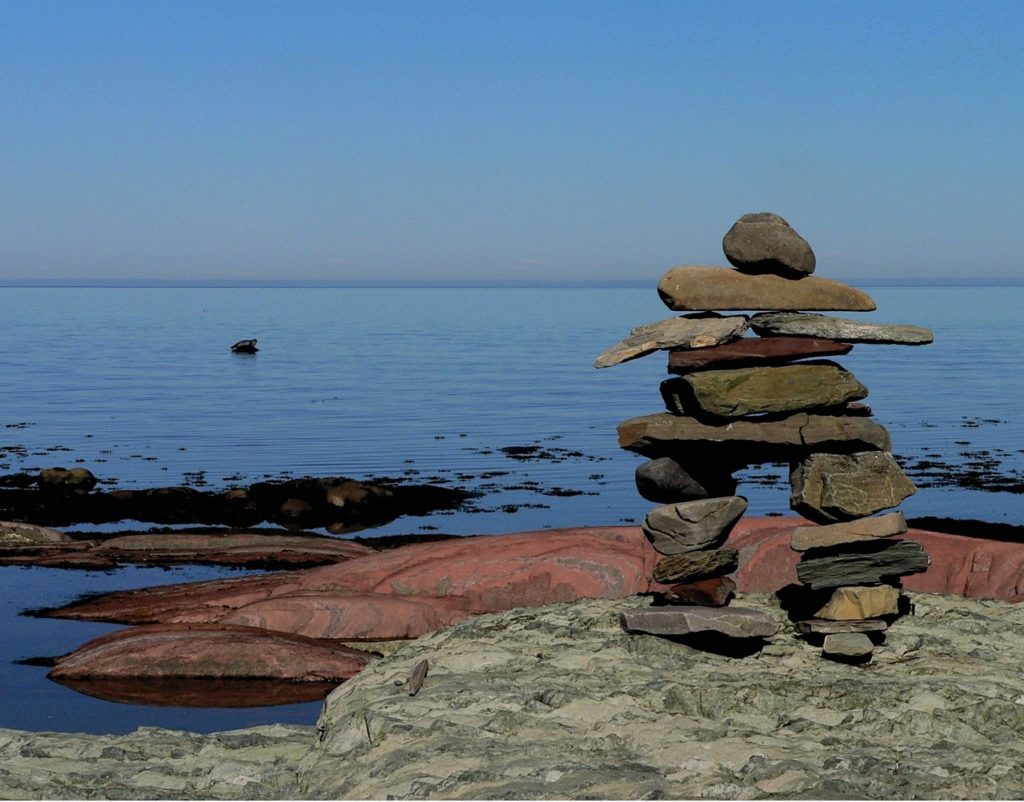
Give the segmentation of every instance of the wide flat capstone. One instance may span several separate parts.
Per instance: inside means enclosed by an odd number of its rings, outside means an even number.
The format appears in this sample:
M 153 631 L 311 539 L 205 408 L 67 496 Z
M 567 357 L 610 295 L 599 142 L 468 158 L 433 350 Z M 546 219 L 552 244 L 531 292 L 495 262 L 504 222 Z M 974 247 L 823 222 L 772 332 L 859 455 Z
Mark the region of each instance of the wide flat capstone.
M 853 343 L 920 345 L 931 343 L 934 335 L 928 328 L 902 324 L 882 324 L 850 320 L 843 318 L 797 312 L 776 312 L 754 315 L 749 324 L 759 335 L 766 337 L 783 335 L 833 339 Z
M 778 633 L 779 627 L 775 620 L 766 613 L 745 608 L 730 607 L 707 608 L 682 606 L 678 607 L 639 608 L 620 613 L 620 623 L 625 631 L 661 635 L 684 635 L 698 633 L 713 632 L 736 638 L 766 638 Z
M 776 311 L 797 311 L 802 310 L 873 311 L 877 306 L 866 293 L 836 281 L 810 276 L 797 281 L 772 274 L 750 275 L 730 268 L 689 265 L 670 269 L 659 282 L 658 293 L 668 308 L 679 311 L 771 310 Z

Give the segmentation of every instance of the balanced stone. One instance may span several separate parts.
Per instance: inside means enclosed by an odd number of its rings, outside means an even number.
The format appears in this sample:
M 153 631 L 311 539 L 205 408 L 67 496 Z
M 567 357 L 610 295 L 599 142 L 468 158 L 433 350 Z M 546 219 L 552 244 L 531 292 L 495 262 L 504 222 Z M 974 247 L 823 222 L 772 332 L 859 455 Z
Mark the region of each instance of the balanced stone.
M 713 548 L 722 543 L 747 507 L 747 500 L 739 496 L 721 497 L 666 505 L 658 507 L 648 513 L 642 524 L 642 531 L 656 551 L 664 555 L 673 555 Z
M 723 576 L 689 583 L 673 585 L 659 595 L 663 603 L 671 605 L 695 605 L 715 607 L 721 607 L 726 605 L 736 589 L 736 582 L 728 577 Z
M 679 374 L 721 365 L 736 366 L 782 363 L 805 357 L 843 355 L 853 349 L 852 344 L 819 338 L 795 337 L 743 337 L 721 345 L 693 350 L 670 350 L 668 358 L 668 372 Z
M 677 607 L 657 607 L 628 610 L 620 613 L 620 624 L 626 631 L 662 635 L 683 635 L 710 632 L 737 638 L 767 638 L 777 633 L 779 629 L 777 622 L 767 613 L 743 608 L 732 607 L 714 608 L 681 606 Z
M 796 623 L 796 629 L 799 634 L 806 635 L 825 635 L 841 633 L 864 632 L 885 632 L 888 628 L 888 623 L 883 619 L 873 619 L 837 621 L 818 619 L 807 619 Z
M 744 215 L 732 226 L 723 239 L 723 251 L 729 262 L 742 271 L 754 273 L 773 273 L 798 278 L 813 273 L 816 263 L 815 256 L 809 244 L 781 217 L 772 213 L 754 213 Z
M 852 343 L 919 345 L 933 343 L 933 334 L 928 328 L 901 324 L 881 324 L 857 321 L 835 317 L 797 312 L 774 312 L 755 315 L 749 324 L 760 336 L 799 336 L 834 339 Z
M 799 527 L 793 530 L 791 548 L 796 551 L 803 552 L 812 549 L 827 548 L 890 537 L 907 531 L 906 521 L 902 512 L 897 511 L 876 517 L 861 518 L 846 522 L 814 527 Z
M 660 504 L 669 504 L 717 496 L 729 496 L 735 494 L 736 482 L 727 470 L 704 466 L 700 467 L 685 467 L 676 459 L 669 457 L 660 457 L 639 465 L 635 472 L 635 480 L 638 492 L 644 499 Z
M 751 462 L 763 461 L 765 451 L 771 452 L 770 456 L 779 459 L 809 450 L 833 447 L 889 450 L 892 442 L 885 428 L 867 418 L 850 416 L 817 415 L 800 412 L 777 420 L 755 421 L 740 420 L 717 424 L 701 422 L 693 417 L 661 413 L 632 418 L 618 425 L 619 447 L 650 456 L 662 456 L 681 446 L 692 445 L 731 444 L 740 448 L 741 455 L 746 452 Z
M 812 276 L 796 281 L 772 274 L 750 275 L 728 268 L 700 266 L 681 266 L 669 270 L 659 282 L 658 291 L 663 302 L 671 309 L 678 311 L 772 310 L 783 311 L 815 310 L 872 311 L 877 307 L 874 302 L 866 293 L 839 282 Z
M 836 588 L 828 602 L 815 613 L 815 618 L 831 620 L 860 620 L 898 614 L 900 591 L 895 587 L 888 585 L 876 586 L 845 586 Z
M 927 570 L 931 560 L 919 542 L 910 540 L 896 541 L 882 541 L 875 544 L 868 544 L 871 548 L 864 547 L 860 550 L 803 559 L 797 566 L 797 574 L 800 581 L 814 590 L 852 585 L 880 584 L 886 580 Z
M 872 642 L 866 634 L 860 633 L 838 633 L 826 635 L 823 645 L 823 654 L 830 657 L 851 658 L 865 657 L 871 654 L 874 647 Z
M 827 361 L 789 365 L 739 368 L 701 371 L 663 382 L 662 393 L 670 410 L 690 415 L 704 413 L 715 417 L 735 418 L 768 413 L 780 414 L 839 406 L 867 396 L 869 390 L 849 372 L 838 365 Z
M 851 454 L 813 453 L 794 465 L 790 475 L 792 509 L 819 523 L 830 523 L 866 516 L 887 508 L 895 507 L 916 491 L 915 486 L 903 473 L 893 457 L 885 451 L 865 451 Z
M 747 318 L 743 316 L 695 316 L 691 317 L 676 317 L 635 327 L 627 337 L 601 354 L 594 363 L 595 368 L 605 368 L 646 355 L 660 349 L 676 348 L 697 349 L 719 345 L 741 337 L 747 327 Z
M 691 552 L 666 557 L 658 562 L 653 571 L 653 579 L 662 584 L 688 582 L 720 576 L 730 573 L 738 567 L 738 552 L 733 549 L 721 549 L 717 550 Z

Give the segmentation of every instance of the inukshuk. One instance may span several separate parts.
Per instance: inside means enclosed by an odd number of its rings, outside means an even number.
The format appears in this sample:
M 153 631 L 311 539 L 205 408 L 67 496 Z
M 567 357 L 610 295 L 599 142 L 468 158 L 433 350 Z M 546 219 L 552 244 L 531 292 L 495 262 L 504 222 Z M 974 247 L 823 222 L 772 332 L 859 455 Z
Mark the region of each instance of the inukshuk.
M 812 276 L 816 258 L 807 242 L 776 214 L 746 214 L 724 235 L 723 250 L 734 268 L 687 266 L 670 269 L 660 281 L 657 292 L 670 309 L 688 314 L 640 326 L 597 358 L 594 367 L 607 367 L 663 349 L 669 352 L 668 371 L 678 376 L 662 382 L 661 391 L 668 411 L 627 420 L 618 427 L 620 446 L 651 458 L 636 469 L 637 490 L 647 500 L 661 505 L 648 512 L 641 528 L 661 558 L 652 578 L 666 588 L 659 596 L 665 605 L 626 612 L 621 619 L 626 630 L 676 636 L 708 631 L 739 637 L 765 637 L 777 631 L 771 620 L 758 612 L 726 607 L 736 585 L 727 575 L 738 567 L 737 551 L 721 547 L 748 504 L 736 491 L 735 471 L 756 464 L 790 462 L 791 508 L 819 526 L 799 526 L 793 533 L 792 547 L 803 554 L 797 572 L 803 587 L 790 600 L 800 633 L 823 640 L 825 656 L 854 660 L 869 658 L 874 642 L 868 634 L 883 631 L 900 610 L 900 576 L 925 570 L 930 560 L 918 541 L 892 539 L 907 529 L 902 513 L 874 514 L 895 507 L 916 490 L 893 459 L 888 431 L 870 419 L 871 410 L 860 402 L 869 392 L 850 372 L 824 357 L 846 355 L 856 343 L 920 345 L 932 341 L 931 333 L 921 327 L 867 323 L 816 313 L 823 311 L 872 311 L 877 307 L 867 294 L 841 283 Z

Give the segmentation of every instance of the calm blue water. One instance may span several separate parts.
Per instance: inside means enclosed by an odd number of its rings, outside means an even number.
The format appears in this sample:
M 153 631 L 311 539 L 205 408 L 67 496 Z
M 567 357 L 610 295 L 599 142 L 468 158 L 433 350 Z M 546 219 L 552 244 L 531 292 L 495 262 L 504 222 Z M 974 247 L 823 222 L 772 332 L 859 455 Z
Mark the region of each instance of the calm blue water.
M 635 325 L 669 316 L 654 289 L 650 288 L 0 288 L 0 368 L 5 378 L 0 428 L 0 473 L 81 464 L 118 488 L 205 482 L 212 488 L 284 475 L 406 476 L 413 481 L 445 480 L 486 491 L 476 512 L 401 519 L 376 531 L 385 534 L 437 531 L 462 534 L 639 521 L 649 505 L 636 495 L 631 475 L 641 458 L 616 449 L 615 425 L 625 418 L 660 410 L 658 383 L 666 376 L 663 354 L 596 371 L 592 359 Z M 964 462 L 964 451 L 988 450 L 1007 474 L 1019 476 L 1024 466 L 1024 424 L 1021 419 L 1024 287 L 871 288 L 880 310 L 862 318 L 932 327 L 937 342 L 927 347 L 859 346 L 841 360 L 870 388 L 876 419 L 890 428 L 898 455 Z M 89 699 L 44 680 L 45 668 L 11 665 L 16 659 L 62 653 L 113 627 L 18 617 L 20 609 L 63 603 L 83 593 L 222 575 L 220 569 L 123 569 L 110 574 L 0 567 L 0 599 L 6 635 L 0 649 L 0 673 L 7 692 L 0 706 L 0 726 L 115 732 L 149 724 L 211 730 L 266 721 L 315 721 L 319 704 L 239 711 L 204 711 L 117 705 Z M 905 504 L 908 515 L 937 515 L 1024 524 L 1024 496 L 953 488 L 923 489 Z M 753 513 L 788 512 L 788 484 L 743 483 Z M 507 458 L 501 447 L 542 444 L 552 457 L 523 463 Z M 257 336 L 261 352 L 251 357 L 230 354 L 231 342 Z M 536 492 L 553 486 L 585 493 L 561 498 Z

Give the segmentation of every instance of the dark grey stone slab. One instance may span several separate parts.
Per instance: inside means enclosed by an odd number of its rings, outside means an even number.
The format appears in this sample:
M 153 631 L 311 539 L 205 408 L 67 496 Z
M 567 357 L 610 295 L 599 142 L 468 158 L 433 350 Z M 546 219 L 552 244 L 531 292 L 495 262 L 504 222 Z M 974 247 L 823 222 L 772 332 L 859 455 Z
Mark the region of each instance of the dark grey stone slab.
M 712 632 L 736 638 L 763 638 L 770 637 L 778 632 L 779 627 L 775 620 L 766 613 L 739 607 L 700 607 L 678 606 L 645 608 L 624 611 L 620 615 L 620 623 L 627 632 L 680 636 L 697 633 Z
M 797 574 L 800 581 L 814 590 L 849 585 L 866 585 L 877 584 L 903 576 L 926 571 L 931 562 L 921 543 L 910 540 L 884 540 L 878 543 L 868 544 L 857 551 L 827 554 L 823 556 L 806 556 L 797 566 Z

